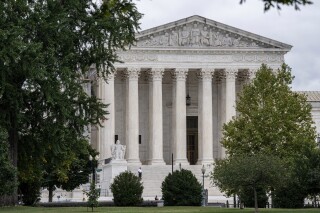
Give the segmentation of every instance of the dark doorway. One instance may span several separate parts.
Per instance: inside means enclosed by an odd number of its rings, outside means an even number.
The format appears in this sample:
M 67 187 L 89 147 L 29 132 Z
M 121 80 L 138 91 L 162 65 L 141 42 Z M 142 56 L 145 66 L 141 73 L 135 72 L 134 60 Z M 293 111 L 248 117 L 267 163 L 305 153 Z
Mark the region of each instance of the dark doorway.
M 187 116 L 187 158 L 190 164 L 190 165 L 194 165 L 197 163 L 198 159 L 198 117 L 196 116 Z

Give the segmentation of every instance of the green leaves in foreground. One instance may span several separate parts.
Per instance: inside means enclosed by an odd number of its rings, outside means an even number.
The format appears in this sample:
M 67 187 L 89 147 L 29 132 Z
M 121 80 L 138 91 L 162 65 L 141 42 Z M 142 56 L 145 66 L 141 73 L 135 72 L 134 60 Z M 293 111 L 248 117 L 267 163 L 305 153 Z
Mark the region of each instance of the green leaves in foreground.
M 162 197 L 166 206 L 199 206 L 201 203 L 202 194 L 201 196 L 202 186 L 197 180 L 193 173 L 188 170 L 182 169 L 179 171 L 174 171 L 173 174 L 169 173 L 169 174 L 165 179 L 162 184 Z
M 115 205 L 120 206 L 134 206 L 138 205 L 143 201 L 142 197 L 143 189 L 144 188 L 139 177 L 138 177 L 131 172 L 130 171 L 126 171 L 122 173 L 121 173 L 117 176 L 115 178 L 113 182 L 110 187 L 111 190 L 113 194 L 114 200 Z
M 292 91 L 289 85 L 292 83 L 291 69 L 285 63 L 277 72 L 273 72 L 269 67 L 263 64 L 256 74 L 256 77 L 251 84 L 245 85 L 236 105 L 236 109 L 239 113 L 235 118 L 228 123 L 224 125 L 223 132 L 224 137 L 222 142 L 223 146 L 227 149 L 227 153 L 231 156 L 240 154 L 253 155 L 257 153 L 264 153 L 268 155 L 274 155 L 283 158 L 299 157 L 303 151 L 316 148 L 315 139 L 315 130 L 311 115 L 311 106 L 306 100 L 306 96 Z
M 230 196 L 232 194 L 236 194 L 240 195 L 246 191 L 252 190 L 256 209 L 258 208 L 257 193 L 258 188 L 266 193 L 270 191 L 273 187 L 277 187 L 285 182 L 287 172 L 285 167 L 282 161 L 278 157 L 270 155 L 260 154 L 256 155 L 247 156 L 245 155 L 238 155 L 221 160 L 218 160 L 215 165 L 214 170 L 211 177 L 213 183 L 223 192 Z

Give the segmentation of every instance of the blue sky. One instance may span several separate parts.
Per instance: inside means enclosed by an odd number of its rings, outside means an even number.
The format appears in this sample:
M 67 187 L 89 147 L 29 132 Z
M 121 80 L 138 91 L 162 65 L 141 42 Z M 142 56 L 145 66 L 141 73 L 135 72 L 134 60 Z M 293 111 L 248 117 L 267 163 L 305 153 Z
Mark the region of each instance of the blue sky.
M 239 5 L 240 0 L 135 0 L 139 11 L 144 14 L 141 23 L 141 30 L 147 29 L 194 15 L 198 15 L 241 29 L 291 45 L 293 46 L 292 50 L 286 54 L 285 59 L 286 63 L 292 68 L 292 73 L 296 77 L 292 86 L 293 90 L 306 91 L 320 91 L 320 2 L 315 0 L 313 5 L 307 6 L 302 6 L 300 11 L 293 10 L 293 7 L 287 7 L 283 6 L 281 10 L 273 9 L 267 12 L 263 12 L 263 3 L 259 0 L 247 0 L 245 4 Z

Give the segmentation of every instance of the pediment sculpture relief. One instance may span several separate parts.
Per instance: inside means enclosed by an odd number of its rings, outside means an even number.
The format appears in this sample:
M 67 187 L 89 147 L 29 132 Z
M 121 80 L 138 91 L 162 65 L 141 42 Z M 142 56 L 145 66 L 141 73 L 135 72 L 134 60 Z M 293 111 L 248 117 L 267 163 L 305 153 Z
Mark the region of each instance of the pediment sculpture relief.
M 260 46 L 254 41 L 252 39 L 223 30 L 208 25 L 195 23 L 192 23 L 170 29 L 154 34 L 152 34 L 138 38 L 137 45 L 139 47 L 178 47 L 219 47 L 223 48 L 230 47 L 245 47 L 250 48 L 267 47 L 267 44 L 261 44 Z

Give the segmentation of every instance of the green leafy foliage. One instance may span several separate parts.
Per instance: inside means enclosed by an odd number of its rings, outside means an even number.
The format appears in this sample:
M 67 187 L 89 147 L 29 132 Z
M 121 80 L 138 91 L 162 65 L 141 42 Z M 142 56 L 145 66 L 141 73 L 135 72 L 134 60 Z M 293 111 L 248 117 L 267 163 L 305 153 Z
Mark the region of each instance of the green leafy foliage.
M 265 194 L 274 187 L 276 187 L 280 184 L 286 181 L 286 175 L 287 173 L 283 163 L 278 157 L 272 155 L 258 154 L 249 156 L 247 155 L 235 155 L 226 159 L 218 160 L 215 164 L 214 170 L 211 177 L 212 181 L 220 190 L 228 195 L 235 193 L 239 195 L 245 194 L 249 191 L 253 192 L 251 196 L 255 202 L 254 206 L 255 206 L 257 213 L 258 205 L 258 197 L 257 191 L 260 190 Z
M 139 177 L 138 177 L 131 172 L 129 171 L 125 171 L 116 176 L 113 182 L 110 187 L 111 190 L 113 194 L 114 200 L 115 205 L 120 206 L 135 206 L 139 205 L 143 201 L 142 197 L 143 189 L 144 188 Z
M 13 194 L 12 193 L 16 190 L 18 184 L 17 179 L 17 173 L 16 169 L 12 164 L 9 159 L 8 147 L 6 131 L 2 128 L 0 126 L 0 187 L 0 196 Z
M 299 6 L 303 5 L 302 6 L 313 4 L 313 2 L 309 0 L 262 0 L 264 3 L 264 10 L 267 11 L 272 8 L 275 7 L 279 10 L 281 9 L 281 7 L 280 5 L 290 6 L 294 6 L 295 11 L 296 10 L 300 10 Z M 240 4 L 245 3 L 246 0 L 240 0 Z
M 202 187 L 201 185 L 191 171 L 183 169 L 175 171 L 171 174 L 171 173 L 166 177 L 162 184 L 162 197 L 164 201 L 164 205 L 169 206 L 198 206 L 201 204 L 202 194 Z
M 289 85 L 292 83 L 291 69 L 287 65 L 283 64 L 281 68 L 275 72 L 270 69 L 266 65 L 262 65 L 252 83 L 245 86 L 237 101 L 236 110 L 240 113 L 228 123 L 224 125 L 222 145 L 226 148 L 229 158 L 217 163 L 216 174 L 214 178 L 220 178 L 224 177 L 227 179 L 221 179 L 215 183 L 224 191 L 228 193 L 235 193 L 239 194 L 241 189 L 232 184 L 240 180 L 244 180 L 254 178 L 250 174 L 256 174 L 257 171 L 239 176 L 233 173 L 228 174 L 236 178 L 232 180 L 227 177 L 228 170 L 238 171 L 230 166 L 234 158 L 253 158 L 251 164 L 249 161 L 240 167 L 244 170 L 248 167 L 253 167 L 260 168 L 255 163 L 253 159 L 257 156 L 272 156 L 279 159 L 286 166 L 282 177 L 286 177 L 286 181 L 279 181 L 280 185 L 275 185 L 270 183 L 259 187 L 266 190 L 271 190 L 274 197 L 279 207 L 299 207 L 303 203 L 303 199 L 312 191 L 307 189 L 308 180 L 311 180 L 312 175 L 312 171 L 316 171 L 316 167 L 310 163 L 311 156 L 316 148 L 315 140 L 316 136 L 311 115 L 311 106 L 306 100 L 305 96 L 292 91 Z M 272 160 L 268 163 L 259 162 L 264 166 L 266 170 L 274 171 L 273 175 L 275 179 L 281 170 L 273 165 Z M 285 195 L 287 190 L 290 196 Z M 316 191 L 317 186 L 314 187 Z
M 273 202 L 273 206 L 276 208 L 303 208 L 304 206 L 304 200 L 306 197 L 306 192 L 304 189 L 303 184 L 300 183 L 295 180 L 290 180 L 284 185 L 276 188 L 273 192 L 272 200 Z
M 19 184 L 19 190 L 22 194 L 22 201 L 24 205 L 29 206 L 35 206 L 40 200 L 41 192 L 40 194 L 41 184 L 41 180 L 35 181 L 37 180 L 33 180 L 29 182 L 23 182 Z
M 88 198 L 87 204 L 89 208 L 90 206 L 92 210 L 93 212 L 93 209 L 98 207 L 99 204 L 98 199 L 100 195 L 100 190 L 98 189 L 96 189 L 94 181 L 92 181 L 90 185 L 90 189 L 89 192 L 84 192 Z
M 224 135 L 222 143 L 230 156 L 241 154 L 252 155 L 256 153 L 262 153 L 271 154 L 283 158 L 289 158 L 302 157 L 303 150 L 308 150 L 316 148 L 315 139 L 315 130 L 311 115 L 311 106 L 306 100 L 305 96 L 292 91 L 289 86 L 292 82 L 293 78 L 290 73 L 291 69 L 286 65 L 282 65 L 281 69 L 279 69 L 277 73 L 273 73 L 266 65 L 262 65 L 256 74 L 256 77 L 251 84 L 246 85 L 240 95 L 236 105 L 236 109 L 240 114 L 228 123 L 224 125 L 223 134 Z
M 20 183 L 28 183 L 40 181 L 48 182 L 48 177 L 51 182 L 67 183 L 70 179 L 70 169 L 78 166 L 73 163 L 80 157 L 77 152 L 85 153 L 89 151 L 85 142 L 84 129 L 91 124 L 101 125 L 100 121 L 105 118 L 107 105 L 101 103 L 96 97 L 92 97 L 85 92 L 84 87 L 89 86 L 84 83 L 84 79 L 90 79 L 90 67 L 95 65 L 98 76 L 105 77 L 113 71 L 113 64 L 119 61 L 115 50 L 128 48 L 135 40 L 135 32 L 138 28 L 141 15 L 137 10 L 134 3 L 130 0 L 99 1 L 87 0 L 82 1 L 74 0 L 16 1 L 14 0 L 0 1 L 0 123 L 8 133 L 9 154 L 14 166 L 18 167 Z M 78 168 L 75 172 L 79 172 Z
M 244 207 L 254 208 L 255 206 L 254 191 L 252 188 L 248 187 L 249 188 L 244 188 L 238 195 L 241 200 L 241 203 L 243 203 Z M 257 196 L 258 208 L 265 208 L 268 200 L 268 197 L 265 189 L 257 188 L 256 190 Z
M 316 198 L 320 193 L 320 149 L 313 149 L 315 150 L 310 150 L 306 153 L 305 153 L 303 158 L 298 158 L 294 159 L 294 162 L 290 171 L 290 177 L 286 183 L 286 184 L 278 188 L 273 191 L 274 199 L 274 203 L 275 207 L 288 208 L 300 208 L 304 206 L 304 199 L 308 196 L 315 202 Z

